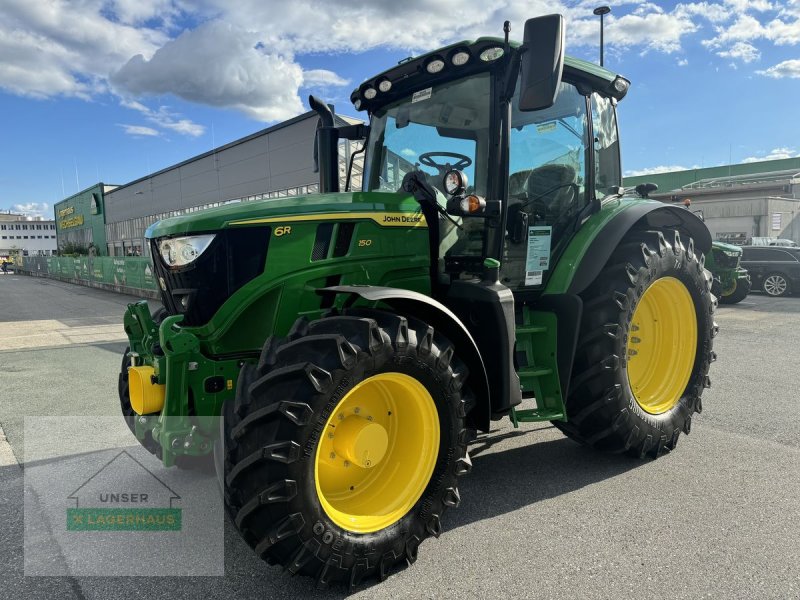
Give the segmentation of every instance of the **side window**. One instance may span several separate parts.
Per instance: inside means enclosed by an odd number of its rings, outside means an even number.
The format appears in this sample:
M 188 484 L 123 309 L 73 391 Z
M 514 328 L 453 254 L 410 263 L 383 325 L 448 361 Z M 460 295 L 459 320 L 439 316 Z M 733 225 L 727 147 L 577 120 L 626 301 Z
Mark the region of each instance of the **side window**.
M 516 109 L 518 102 L 514 101 L 511 128 L 509 174 L 509 200 L 511 206 L 519 200 L 531 218 L 529 223 L 552 225 L 566 215 L 575 213 L 583 207 L 588 200 L 585 194 L 587 131 L 586 100 L 572 84 L 562 82 L 556 103 L 548 109 L 523 113 Z
M 595 157 L 595 196 L 601 199 L 611 193 L 611 188 L 621 185 L 619 143 L 615 109 L 611 100 L 593 92 L 591 99 Z

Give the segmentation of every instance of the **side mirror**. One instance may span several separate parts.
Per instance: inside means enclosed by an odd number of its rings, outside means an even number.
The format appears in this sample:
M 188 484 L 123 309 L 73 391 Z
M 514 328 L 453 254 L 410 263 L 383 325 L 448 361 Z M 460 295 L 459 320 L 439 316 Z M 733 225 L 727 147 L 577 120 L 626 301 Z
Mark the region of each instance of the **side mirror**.
M 524 27 L 523 52 L 521 59 L 521 85 L 519 97 L 519 111 L 532 111 L 550 107 L 555 103 L 562 77 L 564 58 L 564 28 L 562 15 L 553 14 L 527 20 Z

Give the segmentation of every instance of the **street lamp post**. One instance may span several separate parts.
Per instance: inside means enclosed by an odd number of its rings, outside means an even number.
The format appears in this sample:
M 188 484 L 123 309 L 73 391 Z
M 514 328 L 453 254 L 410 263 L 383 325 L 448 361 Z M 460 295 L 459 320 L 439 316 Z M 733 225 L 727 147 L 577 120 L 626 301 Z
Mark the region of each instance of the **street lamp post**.
M 610 6 L 604 6 L 606 5 L 595 8 L 592 14 L 600 16 L 600 66 L 604 65 L 604 26 L 603 16 L 611 12 Z

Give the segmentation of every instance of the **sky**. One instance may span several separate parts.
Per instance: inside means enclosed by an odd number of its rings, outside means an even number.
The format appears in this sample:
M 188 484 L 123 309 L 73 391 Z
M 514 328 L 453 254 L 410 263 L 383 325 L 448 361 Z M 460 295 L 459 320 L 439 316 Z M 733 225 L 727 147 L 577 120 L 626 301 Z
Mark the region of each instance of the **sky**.
M 360 82 L 408 57 L 457 41 L 487 35 L 501 36 L 503 20 L 511 21 L 512 38 L 520 39 L 526 18 L 557 12 L 566 16 L 567 54 L 596 62 L 599 57 L 599 18 L 591 13 L 600 2 L 553 0 L 330 0 L 0 0 L 0 210 L 50 216 L 54 203 L 97 182 L 121 185 L 306 111 L 308 94 L 314 93 L 335 104 L 337 112 L 358 117 L 348 95 Z M 605 66 L 632 80 L 632 88 L 619 106 L 623 173 L 635 175 L 800 155 L 800 0 L 715 0 L 679 3 L 635 1 L 609 2 L 611 13 L 605 17 Z

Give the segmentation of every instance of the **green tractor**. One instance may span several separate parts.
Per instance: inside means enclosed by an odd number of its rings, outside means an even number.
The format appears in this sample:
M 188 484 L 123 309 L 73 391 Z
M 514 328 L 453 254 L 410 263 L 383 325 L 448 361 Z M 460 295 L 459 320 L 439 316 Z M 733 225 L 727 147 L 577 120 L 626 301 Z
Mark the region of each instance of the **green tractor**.
M 735 304 L 743 300 L 749 293 L 751 289 L 751 282 L 749 272 L 740 266 L 743 251 L 739 246 L 713 240 L 711 251 L 707 258 L 705 267 L 711 272 L 713 277 L 712 292 L 723 304 Z
M 552 422 L 571 439 L 599 450 L 655 458 L 675 449 L 681 433 L 688 433 L 709 379 L 716 302 L 704 261 L 712 242 L 704 223 L 690 212 L 653 201 L 623 198 L 615 106 L 628 91 L 629 81 L 607 70 L 563 55 L 563 18 L 558 14 L 527 20 L 522 45 L 500 37 L 461 42 L 398 64 L 361 84 L 350 96 L 356 109 L 368 113 L 369 124 L 336 127 L 329 107 L 312 96 L 311 104 L 320 116 L 315 152 L 320 170 L 320 194 L 235 204 L 159 221 L 146 231 L 165 310 L 151 316 L 145 301 L 130 305 L 123 322 L 131 343 L 120 374 L 121 408 L 136 437 L 169 466 L 212 453 L 228 512 L 246 542 L 266 561 L 320 581 L 355 585 L 364 577 L 385 578 L 396 564 L 416 561 L 419 543 L 442 532 L 442 513 L 460 504 L 458 478 L 472 469 L 467 444 L 497 421 Z M 339 192 L 339 139 L 364 140 L 363 181 L 359 190 Z

